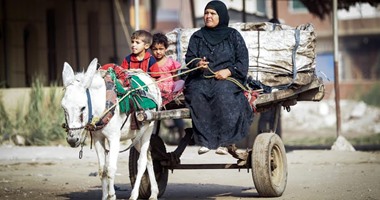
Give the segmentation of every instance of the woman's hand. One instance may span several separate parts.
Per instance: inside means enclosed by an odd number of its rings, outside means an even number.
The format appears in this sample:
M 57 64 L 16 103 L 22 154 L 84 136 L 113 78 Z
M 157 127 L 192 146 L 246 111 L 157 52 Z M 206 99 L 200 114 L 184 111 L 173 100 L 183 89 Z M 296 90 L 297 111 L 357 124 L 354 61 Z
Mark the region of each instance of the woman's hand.
M 215 78 L 219 80 L 224 80 L 228 77 L 232 75 L 230 70 L 228 69 L 224 69 L 217 71 L 215 74 Z
M 204 57 L 197 63 L 197 67 L 200 67 L 204 69 L 208 68 L 208 66 L 209 62 L 207 60 L 206 62 L 206 57 Z

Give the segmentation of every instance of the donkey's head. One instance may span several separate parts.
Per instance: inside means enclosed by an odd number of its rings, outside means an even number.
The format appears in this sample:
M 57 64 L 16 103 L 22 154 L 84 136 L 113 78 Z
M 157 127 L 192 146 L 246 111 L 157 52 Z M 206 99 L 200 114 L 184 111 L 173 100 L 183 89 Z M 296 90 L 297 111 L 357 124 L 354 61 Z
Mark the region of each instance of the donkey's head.
M 91 86 L 92 80 L 96 72 L 97 64 L 97 60 L 95 57 L 89 65 L 85 73 L 81 73 L 75 74 L 72 68 L 69 64 L 65 62 L 62 74 L 64 89 L 65 87 L 65 92 L 61 104 L 65 114 L 65 120 L 66 122 L 64 127 L 67 132 L 67 141 L 71 147 L 77 147 L 83 142 L 85 133 L 84 129 L 89 120 L 89 116 L 88 97 L 86 93 L 90 86 Z

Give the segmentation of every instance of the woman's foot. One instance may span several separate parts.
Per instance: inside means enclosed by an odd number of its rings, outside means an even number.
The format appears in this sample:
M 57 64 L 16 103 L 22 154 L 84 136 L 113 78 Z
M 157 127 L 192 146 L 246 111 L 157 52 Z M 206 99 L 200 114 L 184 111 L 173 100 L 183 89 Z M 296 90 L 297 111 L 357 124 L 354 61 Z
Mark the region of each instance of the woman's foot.
M 208 148 L 203 146 L 199 148 L 198 153 L 200 155 L 208 152 L 211 150 Z
M 223 155 L 227 155 L 228 153 L 228 149 L 225 147 L 218 147 L 215 152 L 216 154 Z

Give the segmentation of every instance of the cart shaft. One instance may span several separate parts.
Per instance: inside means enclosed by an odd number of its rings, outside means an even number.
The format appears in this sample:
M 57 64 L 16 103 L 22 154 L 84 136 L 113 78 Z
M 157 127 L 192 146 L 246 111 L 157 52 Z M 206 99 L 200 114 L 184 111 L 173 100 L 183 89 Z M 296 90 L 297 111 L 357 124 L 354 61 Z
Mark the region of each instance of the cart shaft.
M 187 170 L 194 169 L 246 169 L 250 167 L 245 165 L 231 164 L 178 164 L 180 165 L 170 166 L 166 166 L 170 169 L 183 169 Z M 161 163 L 163 167 L 164 165 L 165 167 L 165 163 Z

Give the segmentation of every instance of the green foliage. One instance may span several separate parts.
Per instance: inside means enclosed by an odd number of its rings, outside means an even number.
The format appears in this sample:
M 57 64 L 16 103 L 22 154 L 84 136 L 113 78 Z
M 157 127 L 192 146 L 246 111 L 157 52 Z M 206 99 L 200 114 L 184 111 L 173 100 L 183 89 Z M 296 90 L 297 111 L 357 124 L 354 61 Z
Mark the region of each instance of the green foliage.
M 54 85 L 50 87 L 49 94 L 49 99 L 47 105 L 48 106 L 50 115 L 49 116 L 50 125 L 48 131 L 49 134 L 50 132 L 50 137 L 48 137 L 52 140 L 59 140 L 65 138 L 66 135 L 63 128 L 62 127 L 62 123 L 64 120 L 64 115 L 63 110 L 61 106 L 61 102 L 62 96 L 60 95 L 62 91 L 63 90 L 59 88 L 55 85 Z
M 4 138 L 5 138 L 9 137 L 11 132 L 13 128 L 12 124 L 5 109 L 5 108 L 4 104 L 2 100 L 2 95 L 4 95 L 0 92 L 0 127 L 0 135 Z M 0 140 L 1 142 L 1 137 Z
M 284 138 L 284 143 L 285 145 L 294 146 L 317 146 L 321 145 L 323 146 L 328 145 L 330 146 L 335 142 L 336 138 L 332 136 L 327 136 L 329 137 L 308 137 L 300 138 L 293 140 L 286 140 L 286 138 Z
M 360 137 L 350 138 L 347 139 L 352 143 L 350 144 L 357 145 L 379 145 L 380 143 L 380 133 L 377 133 L 377 134 Z
M 49 88 L 49 93 L 46 95 L 44 92 L 42 83 L 39 79 L 35 79 L 35 81 L 33 82 L 30 94 L 30 100 L 28 113 L 25 117 L 26 126 L 28 131 L 27 132 L 27 137 L 31 144 L 36 145 L 46 145 L 50 142 L 55 140 L 62 139 L 65 135 L 63 130 L 60 125 L 64 119 L 63 118 L 63 112 L 60 106 L 60 95 L 58 95 L 58 88 L 55 86 Z
M 376 83 L 372 88 L 366 95 L 362 96 L 362 100 L 369 105 L 376 106 L 376 107 L 380 107 L 380 97 L 379 93 L 380 89 L 380 83 Z
M 35 80 L 32 84 L 30 95 L 30 100 L 28 112 L 25 118 L 26 125 L 27 131 L 26 135 L 32 144 L 43 145 L 47 144 L 43 141 L 47 141 L 43 138 L 47 138 L 46 131 L 47 120 L 43 115 L 43 107 L 44 95 L 42 83 L 38 80 L 40 79 L 35 79 Z
M 63 111 L 60 105 L 61 97 L 61 89 L 54 85 L 48 88 L 44 89 L 43 85 L 39 78 L 33 80 L 30 92 L 30 101 L 28 105 L 28 108 L 24 114 L 22 103 L 18 105 L 15 115 L 10 115 L 6 113 L 3 102 L 0 102 L 0 115 L 1 119 L 0 124 L 0 134 L 4 137 L 6 133 L 9 136 L 18 134 L 25 137 L 29 145 L 47 145 L 63 139 L 65 135 L 64 129 L 60 126 L 64 119 Z

